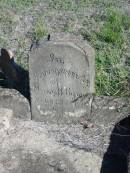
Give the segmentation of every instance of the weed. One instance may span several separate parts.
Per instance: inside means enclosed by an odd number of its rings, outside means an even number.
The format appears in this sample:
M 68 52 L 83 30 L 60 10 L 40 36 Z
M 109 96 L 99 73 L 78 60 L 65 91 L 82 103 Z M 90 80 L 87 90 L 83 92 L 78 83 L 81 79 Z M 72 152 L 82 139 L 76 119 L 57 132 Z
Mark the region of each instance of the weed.
M 34 34 L 34 38 L 37 40 L 38 40 L 46 35 L 47 35 L 48 31 L 47 25 L 43 16 L 41 17 L 39 17 L 34 26 L 33 30 Z

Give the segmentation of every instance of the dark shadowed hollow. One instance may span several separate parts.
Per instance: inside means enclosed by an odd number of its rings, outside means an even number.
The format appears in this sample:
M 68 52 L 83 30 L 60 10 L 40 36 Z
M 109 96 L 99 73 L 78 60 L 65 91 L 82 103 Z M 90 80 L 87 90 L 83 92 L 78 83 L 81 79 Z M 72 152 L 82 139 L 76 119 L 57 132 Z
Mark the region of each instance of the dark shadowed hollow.
M 127 158 L 128 158 L 130 151 L 130 117 L 124 119 L 123 120 L 116 124 L 114 129 L 113 130 L 111 134 L 110 143 L 106 153 L 105 152 L 103 160 L 102 164 L 101 171 L 100 173 L 127 173 L 129 172 L 128 167 L 129 163 Z
M 9 76 L 6 76 L 1 70 L 0 73 L 0 87 L 5 88 L 15 89 L 20 92 L 23 96 L 27 98 L 29 101 L 30 103 L 30 94 L 29 79 L 29 73 L 28 71 L 24 69 L 19 65 L 14 62 L 12 62 L 14 67 L 17 72 L 18 75 L 20 79 L 18 83 L 15 82 L 17 81 L 12 81 L 14 80 L 7 77 Z

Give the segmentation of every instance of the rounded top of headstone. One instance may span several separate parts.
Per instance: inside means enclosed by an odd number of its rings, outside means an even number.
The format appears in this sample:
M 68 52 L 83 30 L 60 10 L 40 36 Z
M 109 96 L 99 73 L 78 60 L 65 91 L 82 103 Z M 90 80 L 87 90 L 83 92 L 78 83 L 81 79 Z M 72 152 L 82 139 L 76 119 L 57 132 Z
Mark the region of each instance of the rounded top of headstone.
M 79 35 L 77 36 L 73 34 L 61 32 L 59 33 L 53 33 L 52 35 L 50 34 L 49 42 L 47 38 L 42 39 L 40 40 L 38 45 L 41 47 L 41 45 L 44 45 L 44 43 L 51 42 L 56 43 L 54 42 L 59 43 L 67 43 L 71 44 L 70 43 L 74 45 L 72 46 L 78 46 L 76 47 L 83 51 L 87 52 L 87 55 L 90 56 L 94 57 L 95 56 L 95 52 L 94 50 L 88 42 L 88 41 L 85 40 L 80 36 Z

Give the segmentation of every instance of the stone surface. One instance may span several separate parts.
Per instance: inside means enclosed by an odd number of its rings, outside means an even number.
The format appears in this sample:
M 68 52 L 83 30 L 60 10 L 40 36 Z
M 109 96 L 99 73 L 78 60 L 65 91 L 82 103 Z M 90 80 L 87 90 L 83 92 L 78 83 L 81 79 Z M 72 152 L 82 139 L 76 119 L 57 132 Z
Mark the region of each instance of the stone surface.
M 91 114 L 94 116 L 86 120 L 82 119 L 82 124 L 80 121 L 76 124 L 49 124 L 42 122 L 38 122 L 19 119 L 9 118 L 12 116 L 12 112 L 9 110 L 2 116 L 0 118 L 0 169 L 1 173 L 44 173 L 56 173 L 60 172 L 67 173 L 100 173 L 101 166 L 106 172 L 112 172 L 112 170 L 115 170 L 113 166 L 118 165 L 118 169 L 120 170 L 121 164 L 111 162 L 103 157 L 106 153 L 111 152 L 112 142 L 114 145 L 114 153 L 116 153 L 116 159 L 121 155 L 121 151 L 125 152 L 125 147 L 126 141 L 129 141 L 126 134 L 126 125 L 120 122 L 127 120 L 129 113 L 128 111 L 130 103 L 130 99 L 128 98 L 99 97 L 94 97 L 92 103 L 92 108 Z M 107 162 L 107 168 L 103 168 L 102 162 L 106 164 Z M 120 138 L 115 144 L 114 140 L 115 138 Z M 122 129 L 125 137 L 122 138 L 120 134 L 122 134 Z M 83 125 L 83 121 L 88 124 L 87 127 Z M 125 140 L 125 144 L 123 143 Z
M 0 140 L 0 153 L 1 151 L 0 160 L 0 167 L 1 173 L 44 173 L 56 173 L 60 172 L 67 173 L 99 173 L 101 165 L 101 157 L 94 153 L 92 153 L 67 146 L 65 146 L 61 143 L 56 142 L 54 137 L 50 137 L 49 132 L 46 128 L 42 122 L 42 124 L 34 122 L 28 121 L 14 120 L 10 120 L 10 127 L 0 132 L 1 139 Z
M 17 91 L 12 89 L 6 89 L 0 88 L 0 117 L 6 116 L 11 118 L 12 117 L 20 118 L 25 119 L 31 119 L 30 105 L 29 104 L 28 100 L 24 97 Z
M 58 39 L 55 35 L 49 41 L 45 41 L 41 42 L 37 48 L 33 49 L 30 55 L 30 81 L 31 93 L 32 109 L 32 113 L 33 119 L 40 121 L 51 122 L 66 122 L 70 123 L 74 118 L 78 118 L 85 115 L 90 113 L 90 96 L 87 95 L 94 93 L 94 52 L 92 48 L 86 43 L 81 40 L 80 39 L 70 35 L 68 36 L 62 34 L 57 36 L 62 39 Z

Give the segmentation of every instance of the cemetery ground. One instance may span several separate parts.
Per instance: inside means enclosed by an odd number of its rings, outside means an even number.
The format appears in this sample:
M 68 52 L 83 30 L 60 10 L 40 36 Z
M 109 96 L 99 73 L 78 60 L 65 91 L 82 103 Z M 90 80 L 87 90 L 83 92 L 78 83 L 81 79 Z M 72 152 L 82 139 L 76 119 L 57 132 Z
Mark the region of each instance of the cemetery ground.
M 59 115 L 63 123 L 56 121 L 54 124 L 48 121 L 38 122 L 31 119 L 34 114 L 35 105 L 40 111 L 41 115 L 45 115 L 41 106 L 45 98 L 34 86 L 34 94 L 31 95 L 31 107 L 34 103 L 33 109 L 30 110 L 30 103 L 25 97 L 15 90 L 11 89 L 6 89 L 0 88 L 0 173 L 44 173 L 56 173 L 60 172 L 67 173 L 128 173 L 130 162 L 130 142 L 129 138 L 130 132 L 130 119 L 129 115 L 130 111 L 130 22 L 130 0 L 124 0 L 59 0 L 0 0 L 0 47 L 10 48 L 15 54 L 15 60 L 25 71 L 25 75 L 28 70 L 30 77 L 31 91 L 33 94 L 33 72 L 37 72 L 46 66 L 46 62 L 50 65 L 47 60 L 48 56 L 48 51 L 42 56 L 38 56 L 44 58 L 45 62 L 35 61 L 37 68 L 34 63 L 33 58 L 36 60 L 35 51 L 49 50 L 50 46 L 54 47 L 52 38 L 55 33 L 59 33 L 57 43 L 59 44 L 60 37 L 63 33 L 73 35 L 78 39 L 80 35 L 86 44 L 88 43 L 95 49 L 95 70 L 96 74 L 95 79 L 95 95 L 89 94 L 81 98 L 85 103 L 85 109 L 89 112 L 86 112 L 85 116 L 81 116 L 74 114 L 71 122 L 67 114 L 68 123 L 59 113 Z M 72 55 L 63 51 L 60 52 L 54 51 L 60 57 L 61 52 L 66 55 L 65 60 L 66 64 L 66 57 L 74 62 L 75 57 L 78 61 L 79 50 L 73 45 L 66 44 L 75 50 Z M 60 82 L 58 75 L 53 74 L 54 70 L 48 72 L 54 76 L 58 77 L 58 82 L 66 87 L 67 81 L 69 86 L 74 93 L 75 87 L 71 88 L 71 84 L 76 85 L 76 89 L 81 90 L 80 87 L 78 88 L 73 77 L 70 81 L 65 77 L 65 83 Z M 39 46 L 43 38 L 47 39 L 49 33 L 51 41 L 47 42 L 48 46 L 38 47 L 32 52 L 32 56 L 32 63 L 29 58 L 31 46 L 34 45 Z M 85 65 L 84 61 L 80 60 L 79 65 L 79 69 Z M 0 77 L 0 84 L 4 84 L 4 78 Z M 41 80 L 41 89 L 44 89 L 44 81 Z M 53 121 L 55 117 L 52 114 L 52 120 L 48 115 L 48 119 Z M 89 72 L 92 70 L 85 66 Z M 55 67 L 55 64 L 52 64 L 51 68 Z M 65 71 L 62 71 L 61 79 Z M 57 68 L 62 67 L 61 63 Z M 73 56 L 76 51 L 77 56 Z M 73 67 L 78 64 L 73 63 Z M 71 72 L 75 72 L 75 67 Z M 40 86 L 37 81 L 36 86 Z M 71 61 L 67 60 L 68 65 Z M 63 104 L 61 108 L 67 105 Z M 87 56 L 90 61 L 91 57 Z M 82 72 L 84 69 L 77 71 Z M 29 67 L 33 67 L 30 71 Z M 72 56 L 72 59 L 67 57 Z M 74 95 L 69 92 L 69 95 Z M 50 95 L 55 93 L 53 91 Z
M 130 60 L 130 4 L 129 0 L 114 0 L 116 1 L 108 0 L 80 0 L 82 1 L 74 0 L 64 0 L 66 1 L 58 0 L 22 0 L 24 1 L 16 0 L 0 0 L 0 47 L 8 47 L 15 51 L 17 63 L 26 69 L 28 69 L 28 54 L 31 44 L 50 34 L 52 35 L 55 32 L 67 32 L 72 33 L 76 35 L 81 35 L 85 40 L 89 41 L 91 45 L 95 48 L 96 54 L 96 77 L 95 81 L 96 85 L 96 95 L 119 96 L 130 96 L 129 84 Z

